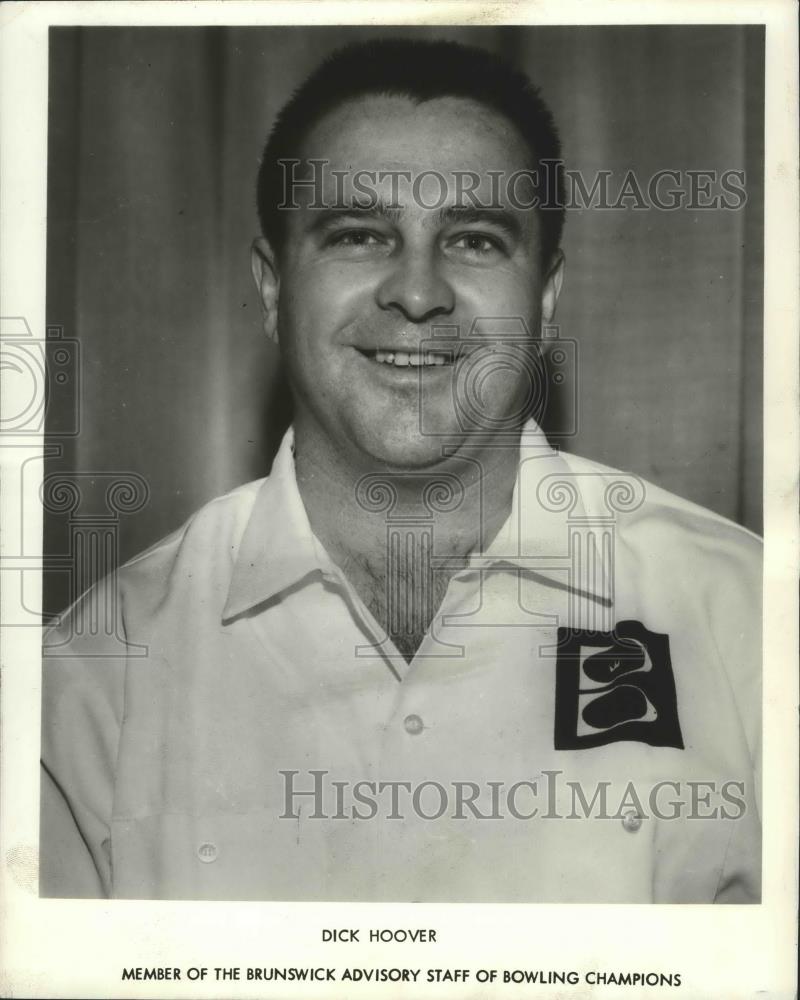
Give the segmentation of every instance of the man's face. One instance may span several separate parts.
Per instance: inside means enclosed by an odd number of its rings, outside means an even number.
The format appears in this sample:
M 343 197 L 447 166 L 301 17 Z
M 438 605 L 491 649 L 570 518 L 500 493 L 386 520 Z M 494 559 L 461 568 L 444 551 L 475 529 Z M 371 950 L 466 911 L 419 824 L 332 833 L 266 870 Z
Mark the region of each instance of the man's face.
M 370 96 L 343 104 L 313 127 L 301 156 L 329 161 L 321 172 L 324 209 L 310 205 L 312 192 L 296 188 L 300 209 L 286 211 L 286 239 L 278 265 L 261 279 L 262 296 L 275 313 L 282 352 L 295 397 L 297 429 L 310 426 L 360 464 L 419 469 L 441 460 L 443 442 L 462 447 L 476 430 L 509 429 L 531 392 L 530 349 L 518 340 L 525 327 L 537 336 L 542 315 L 551 318 L 560 281 L 560 267 L 543 275 L 537 211 L 514 206 L 502 179 L 531 167 L 529 150 L 513 126 L 484 106 L 460 98 L 443 98 L 417 104 L 404 97 Z M 359 171 L 377 172 L 381 203 L 376 207 L 353 186 Z M 466 173 L 481 178 L 473 196 L 493 208 L 476 210 L 464 191 Z M 518 199 L 529 200 L 531 190 L 517 186 Z

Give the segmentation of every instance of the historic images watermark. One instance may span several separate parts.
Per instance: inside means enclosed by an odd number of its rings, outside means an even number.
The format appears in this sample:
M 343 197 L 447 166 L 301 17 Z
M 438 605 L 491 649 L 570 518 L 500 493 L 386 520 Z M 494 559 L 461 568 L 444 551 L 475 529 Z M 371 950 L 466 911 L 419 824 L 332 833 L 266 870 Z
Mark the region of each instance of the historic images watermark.
M 592 782 L 569 779 L 562 770 L 544 770 L 534 778 L 509 782 L 505 780 L 457 780 L 446 782 L 431 779 L 415 782 L 400 780 L 341 780 L 325 769 L 279 770 L 283 792 L 283 809 L 278 818 L 289 820 L 305 819 L 354 821 L 420 819 L 428 822 L 443 819 L 466 820 L 622 820 L 628 829 L 637 830 L 644 820 L 740 820 L 747 810 L 743 780 L 663 780 L 647 785 L 630 780 L 624 783 L 603 780 Z
M 746 173 L 743 169 L 686 169 L 664 168 L 643 177 L 631 169 L 622 174 L 606 169 L 587 174 L 579 170 L 566 168 L 562 160 L 542 160 L 538 169 L 473 171 L 467 169 L 444 172 L 433 169 L 418 171 L 394 169 L 335 169 L 326 158 L 286 159 L 278 161 L 282 172 L 282 198 L 277 209 L 285 212 L 302 208 L 325 211 L 349 206 L 362 211 L 373 211 L 380 206 L 396 211 L 409 204 L 428 211 L 457 207 L 478 210 L 509 208 L 517 210 L 656 210 L 660 211 L 741 210 L 747 202 Z

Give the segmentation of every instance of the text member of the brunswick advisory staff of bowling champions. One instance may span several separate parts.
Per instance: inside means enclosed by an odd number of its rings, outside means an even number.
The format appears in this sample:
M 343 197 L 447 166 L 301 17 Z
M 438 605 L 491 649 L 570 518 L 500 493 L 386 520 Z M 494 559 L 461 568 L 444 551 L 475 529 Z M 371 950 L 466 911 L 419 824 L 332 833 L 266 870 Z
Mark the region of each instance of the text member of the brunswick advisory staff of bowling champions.
M 550 448 L 531 413 L 540 331 L 553 320 L 563 275 L 562 210 L 531 209 L 522 182 L 512 192 L 503 179 L 526 171 L 534 192 L 561 151 L 551 114 L 525 77 L 487 53 L 448 43 L 398 40 L 348 47 L 328 59 L 291 98 L 271 132 L 258 178 L 259 237 L 252 260 L 267 334 L 278 342 L 294 399 L 294 419 L 267 477 L 208 503 L 183 526 L 82 599 L 115 608 L 112 636 L 85 635 L 71 613 L 47 633 L 44 663 L 41 894 L 129 898 L 550 902 L 754 902 L 759 900 L 760 545 L 746 530 L 637 478 Z M 435 171 L 433 188 L 414 180 Z

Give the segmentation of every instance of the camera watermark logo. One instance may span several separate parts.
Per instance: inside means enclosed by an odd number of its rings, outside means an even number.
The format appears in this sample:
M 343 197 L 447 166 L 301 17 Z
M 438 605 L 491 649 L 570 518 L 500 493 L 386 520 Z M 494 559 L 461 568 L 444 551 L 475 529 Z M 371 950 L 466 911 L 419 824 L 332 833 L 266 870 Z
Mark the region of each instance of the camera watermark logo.
M 58 407 L 60 418 L 59 437 L 74 437 L 80 431 L 80 346 L 77 340 L 65 337 L 61 326 L 48 326 L 44 340 L 36 338 L 24 317 L 1 317 L 0 322 L 0 370 L 4 382 L 3 401 L 0 411 L 0 429 L 4 442 L 10 436 L 38 436 L 44 432 L 46 415 Z
M 444 324 L 433 325 L 430 337 L 422 341 L 420 351 L 449 358 L 452 371 L 451 394 L 456 419 L 460 432 L 469 434 L 475 443 L 490 439 L 494 442 L 504 439 L 516 443 L 523 423 L 532 418 L 539 427 L 556 394 L 561 405 L 559 425 L 551 435 L 558 438 L 574 437 L 578 432 L 579 416 L 578 404 L 579 392 L 578 348 L 576 340 L 561 337 L 558 325 L 542 325 L 540 338 L 534 337 L 523 317 L 477 317 L 465 338 L 460 336 L 458 327 Z M 438 409 L 426 387 L 424 373 L 420 371 L 419 396 L 420 433 L 426 437 L 453 438 L 439 423 Z M 491 383 L 496 380 L 513 387 L 516 397 L 512 404 L 499 411 L 491 392 Z
M 47 326 L 45 338 L 37 337 L 24 317 L 0 317 L 0 372 L 4 381 L 0 414 L 0 447 L 3 456 L 4 488 L 8 520 L 5 526 L 2 578 L 6 594 L 4 625 L 40 628 L 44 624 L 56 624 L 41 607 L 42 578 L 66 580 L 67 607 L 72 605 L 99 580 L 106 578 L 105 586 L 91 590 L 66 618 L 67 628 L 60 637 L 61 646 L 77 635 L 104 636 L 106 641 L 97 647 L 99 655 L 127 655 L 140 652 L 126 643 L 118 625 L 119 594 L 114 574 L 119 560 L 119 532 L 124 517 L 136 514 L 149 502 L 149 486 L 140 474 L 123 471 L 48 471 L 42 479 L 42 464 L 48 468 L 65 454 L 65 445 L 81 433 L 82 406 L 81 351 L 79 340 L 65 336 L 62 326 Z M 30 499 L 36 496 L 46 519 L 58 520 L 64 544 L 41 555 L 41 521 L 31 515 Z
M 645 484 L 634 475 L 572 472 L 553 450 L 539 426 L 554 392 L 568 392 L 564 436 L 578 432 L 578 349 L 575 341 L 561 337 L 558 326 L 544 325 L 540 337 L 533 337 L 523 317 L 476 317 L 465 337 L 458 326 L 437 323 L 419 346 L 419 356 L 437 359 L 433 377 L 421 365 L 417 375 L 420 436 L 437 442 L 443 465 L 435 472 L 386 472 L 364 475 L 355 485 L 356 502 L 366 513 L 383 517 L 385 525 L 384 566 L 372 568 L 380 596 L 370 610 L 386 625 L 382 640 L 374 645 L 357 647 L 356 656 L 397 655 L 390 640 L 416 639 L 417 646 L 397 645 L 406 658 L 418 655 L 419 644 L 425 639 L 424 656 L 465 656 L 465 644 L 440 626 L 479 626 L 477 612 L 461 611 L 435 618 L 453 574 L 469 566 L 482 590 L 486 574 L 515 567 L 519 574 L 559 576 L 559 587 L 566 587 L 568 606 L 564 623 L 578 624 L 603 633 L 613 628 L 616 525 L 619 514 L 635 511 L 644 500 Z M 485 556 L 483 546 L 489 538 L 484 520 L 494 486 L 485 470 L 481 448 L 513 448 L 519 456 L 516 511 L 509 551 Z M 468 552 L 454 552 L 445 545 L 451 526 L 464 535 L 464 520 L 447 522 L 448 515 L 464 508 L 467 493 L 475 530 L 467 533 L 478 543 Z M 507 609 L 518 626 L 520 609 L 531 627 L 542 628 L 548 620 L 539 607 L 526 607 L 521 575 L 513 609 Z M 531 532 L 549 521 L 546 546 L 531 544 Z M 544 656 L 556 656 L 560 647 L 548 638 L 539 650 Z M 452 407 L 443 413 L 442 401 L 449 398 Z M 512 624 L 502 619 L 491 625 Z

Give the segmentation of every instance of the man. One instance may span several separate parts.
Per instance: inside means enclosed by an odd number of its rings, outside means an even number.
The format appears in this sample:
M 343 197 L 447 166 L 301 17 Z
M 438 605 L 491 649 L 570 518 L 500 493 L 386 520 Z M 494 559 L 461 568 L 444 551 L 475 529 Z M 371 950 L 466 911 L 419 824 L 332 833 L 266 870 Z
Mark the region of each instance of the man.
M 139 557 L 76 606 L 46 641 L 43 727 L 42 894 L 158 898 L 446 901 L 735 902 L 759 900 L 760 560 L 758 542 L 744 530 L 638 479 L 550 449 L 536 422 L 542 403 L 541 327 L 552 322 L 563 276 L 558 178 L 559 142 L 548 110 L 524 78 L 484 52 L 449 44 L 390 41 L 338 52 L 303 85 L 281 114 L 265 150 L 257 190 L 263 235 L 254 244 L 253 265 L 266 333 L 280 344 L 296 414 L 269 476 L 208 504 L 179 531 Z M 96 608 L 112 609 L 98 635 L 77 627 Z

